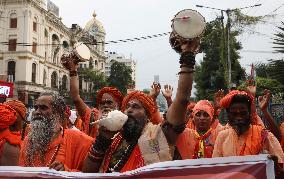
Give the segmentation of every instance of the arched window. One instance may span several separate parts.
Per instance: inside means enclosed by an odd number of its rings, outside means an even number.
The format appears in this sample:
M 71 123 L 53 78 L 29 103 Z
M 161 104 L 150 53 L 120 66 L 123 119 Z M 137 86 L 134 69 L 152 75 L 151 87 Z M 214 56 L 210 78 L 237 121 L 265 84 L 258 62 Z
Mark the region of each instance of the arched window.
M 34 62 L 32 65 L 32 82 L 35 83 L 36 83 L 36 65 Z
M 69 46 L 68 42 L 67 41 L 63 41 L 63 46 L 64 48 L 68 48 Z
M 53 58 L 52 62 L 55 64 L 57 64 L 58 54 L 58 53 L 60 49 L 59 43 L 60 45 L 59 37 L 55 34 L 53 34 L 52 37 L 52 45 L 53 43 L 52 47 L 52 51 L 53 55 L 52 60 Z
M 63 90 L 67 90 L 67 77 L 65 74 L 62 78 L 62 88 Z
M 58 86 L 57 85 L 58 77 L 56 72 L 54 71 L 51 76 L 51 87 L 53 88 L 57 88 Z
M 47 77 L 46 70 L 44 70 L 43 77 L 43 85 L 46 86 L 46 79 Z
M 8 68 L 7 72 L 8 74 L 7 73 L 8 76 L 9 81 L 8 79 L 9 82 L 14 82 L 15 80 L 15 72 L 16 62 L 14 61 L 9 61 L 8 64 Z
M 37 32 L 37 19 L 38 18 L 34 17 L 33 24 L 33 31 L 36 32 Z
M 98 61 L 96 59 L 95 61 L 95 67 L 99 66 L 98 65 Z
M 12 13 L 10 16 L 10 28 L 17 28 L 17 17 L 16 13 Z
M 48 31 L 49 30 L 45 29 L 44 34 L 45 38 L 48 38 Z

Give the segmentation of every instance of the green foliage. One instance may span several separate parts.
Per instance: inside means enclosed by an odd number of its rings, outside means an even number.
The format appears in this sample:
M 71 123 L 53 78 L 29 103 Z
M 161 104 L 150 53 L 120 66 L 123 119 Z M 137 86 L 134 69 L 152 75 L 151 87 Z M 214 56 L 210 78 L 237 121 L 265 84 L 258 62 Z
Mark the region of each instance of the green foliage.
M 279 25 L 278 30 L 280 31 L 276 34 L 274 35 L 276 36 L 273 40 L 275 41 L 272 43 L 278 46 L 272 47 L 276 49 L 275 51 L 277 52 L 284 53 L 284 22 L 281 22 L 283 27 L 280 27 Z
M 150 94 L 150 89 L 143 89 L 143 93 L 148 94 Z
M 123 63 L 122 63 L 115 61 L 114 61 L 111 66 L 111 69 L 109 78 L 107 80 L 110 86 L 117 87 L 115 88 L 119 89 L 125 96 L 127 92 L 127 86 L 131 85 L 135 84 L 134 83 L 131 76 L 132 70 Z
M 89 92 L 81 91 L 80 92 L 80 96 L 81 96 L 83 100 L 91 100 L 92 105 L 91 103 L 90 105 L 94 106 L 95 104 L 95 99 L 97 91 L 106 86 L 108 86 L 104 73 L 101 72 L 101 71 L 86 68 L 82 69 L 78 69 L 80 70 L 80 78 L 83 79 L 88 82 L 92 82 L 92 84 L 90 87 Z
M 274 79 L 264 78 L 260 77 L 256 77 L 255 83 L 257 87 L 256 94 L 256 96 L 260 96 L 263 95 L 263 91 L 266 89 L 270 90 L 271 94 L 276 94 L 283 93 L 284 89 L 284 85 L 281 84 L 281 83 Z M 238 89 L 243 90 L 245 90 L 247 86 L 246 82 L 243 82 L 238 88 Z
M 265 64 L 266 63 L 260 63 L 256 65 L 256 75 L 260 77 L 274 79 L 278 81 L 279 82 L 284 85 L 284 59 L 280 60 L 270 60 L 269 63 Z
M 201 45 L 201 50 L 205 53 L 203 60 L 200 65 L 196 65 L 195 80 L 196 84 L 195 88 L 197 89 L 196 95 L 198 99 L 206 99 L 213 100 L 214 93 L 220 89 L 227 89 L 227 82 L 226 84 L 228 74 L 227 69 L 227 57 L 225 43 L 223 37 L 223 30 L 222 23 L 217 19 L 207 23 L 206 30 Z M 239 54 L 237 50 L 241 49 L 241 43 L 236 40 L 238 32 L 234 31 L 231 34 L 230 46 L 231 50 L 232 72 L 232 81 L 238 85 L 245 76 L 244 69 L 240 65 L 238 59 L 240 58 Z
M 236 28 L 236 30 L 240 33 L 244 32 L 244 27 L 252 27 L 256 25 L 258 23 L 266 17 L 260 16 L 249 16 L 242 13 L 241 10 L 238 9 L 233 11 L 232 10 L 231 15 L 232 27 Z

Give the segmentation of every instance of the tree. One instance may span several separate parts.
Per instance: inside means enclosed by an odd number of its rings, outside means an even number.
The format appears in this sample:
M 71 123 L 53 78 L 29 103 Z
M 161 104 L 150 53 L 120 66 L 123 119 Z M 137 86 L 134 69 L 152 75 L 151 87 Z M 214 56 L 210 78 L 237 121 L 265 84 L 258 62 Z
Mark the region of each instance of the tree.
M 135 84 L 134 83 L 131 76 L 132 72 L 132 70 L 123 63 L 122 63 L 115 61 L 114 61 L 111 66 L 110 76 L 109 76 L 107 80 L 110 86 L 116 87 L 118 89 L 125 95 L 127 92 L 127 86 L 131 85 Z
M 226 80 L 228 75 L 226 68 L 227 64 L 226 59 L 226 51 L 224 47 L 223 30 L 222 23 L 217 19 L 207 23 L 207 25 L 201 45 L 201 50 L 205 53 L 203 60 L 200 65 L 196 65 L 195 80 L 196 84 L 195 88 L 197 89 L 196 95 L 198 99 L 209 99 L 213 100 L 214 93 L 220 89 L 227 89 Z M 232 81 L 238 85 L 245 77 L 245 73 L 244 69 L 240 65 L 238 59 L 240 58 L 237 50 L 241 50 L 241 43 L 235 40 L 239 33 L 236 31 L 231 31 L 231 40 L 230 44 L 231 50 L 232 72 Z
M 266 63 L 260 63 L 256 65 L 256 75 L 259 77 L 267 78 L 272 79 L 274 79 L 281 83 L 283 86 L 284 84 L 284 59 L 280 60 L 269 60 L 269 63 L 265 64 Z
M 95 105 L 95 100 L 94 100 L 96 96 L 97 92 L 97 91 L 106 86 L 108 86 L 105 75 L 101 71 L 90 69 L 92 68 L 83 68 L 85 69 L 80 69 L 80 78 L 83 79 L 88 82 L 92 82 L 90 86 L 89 92 L 86 92 L 80 91 L 80 97 L 81 95 L 83 99 L 91 99 L 93 102 L 92 106 L 93 105 Z
M 255 82 L 257 88 L 256 95 L 257 96 L 262 96 L 265 89 L 267 89 L 271 91 L 271 94 L 274 94 L 283 93 L 284 89 L 284 85 L 281 84 L 281 83 L 274 79 L 264 78 L 260 77 L 256 77 Z M 238 89 L 243 90 L 245 90 L 247 85 L 246 82 L 243 82 L 238 88 Z
M 273 40 L 275 41 L 272 43 L 278 46 L 272 47 L 276 49 L 275 51 L 277 52 L 284 53 L 284 22 L 281 22 L 281 23 L 283 27 L 278 26 L 280 27 L 278 27 L 279 31 L 277 34 L 274 35 L 276 36 Z

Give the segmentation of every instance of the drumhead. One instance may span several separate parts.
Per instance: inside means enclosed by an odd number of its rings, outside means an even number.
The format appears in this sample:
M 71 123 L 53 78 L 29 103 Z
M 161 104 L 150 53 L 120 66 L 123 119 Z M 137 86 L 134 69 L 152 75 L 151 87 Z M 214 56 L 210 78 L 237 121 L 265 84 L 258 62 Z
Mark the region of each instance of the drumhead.
M 74 46 L 75 47 L 75 51 L 77 56 L 81 61 L 85 61 L 89 60 L 91 56 L 89 48 L 87 46 L 81 42 L 77 42 Z
M 200 13 L 194 10 L 188 9 L 186 9 L 181 11 L 176 14 L 173 20 L 172 26 L 172 30 L 178 34 L 180 36 L 186 39 L 192 39 L 198 37 L 202 35 L 204 31 L 206 26 L 205 19 Z

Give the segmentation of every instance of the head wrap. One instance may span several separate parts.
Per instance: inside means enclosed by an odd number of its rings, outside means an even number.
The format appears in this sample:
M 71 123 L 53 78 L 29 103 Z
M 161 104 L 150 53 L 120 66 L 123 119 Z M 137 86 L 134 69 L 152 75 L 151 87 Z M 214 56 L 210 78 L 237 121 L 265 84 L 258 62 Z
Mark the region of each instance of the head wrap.
M 202 110 L 203 111 L 205 111 L 209 115 L 211 120 L 213 119 L 214 113 L 214 108 L 212 104 L 207 100 L 201 100 L 197 102 L 193 109 L 193 114 L 195 117 L 196 113 L 197 113 Z
M 22 120 L 26 120 L 26 114 L 27 110 L 25 106 L 21 101 L 17 100 L 10 100 L 3 103 L 4 104 L 11 106 L 20 116 L 21 116 Z
M 195 102 L 190 102 L 187 107 L 187 110 L 193 110 L 193 109 L 196 104 Z
M 101 103 L 103 94 L 107 93 L 111 95 L 118 104 L 120 108 L 121 107 L 122 99 L 123 101 L 123 96 L 121 92 L 117 89 L 113 87 L 106 87 L 102 88 L 102 89 L 98 91 L 98 93 L 96 97 L 96 102 L 98 106 Z
M 4 129 L 9 127 L 10 125 L 14 124 L 17 118 L 17 112 L 12 108 L 8 105 L 4 104 L 0 104 L 0 129 Z
M 124 111 L 126 110 L 126 106 L 129 101 L 136 99 L 141 102 L 144 108 L 150 116 L 149 117 L 151 121 L 152 119 L 154 114 L 157 110 L 154 100 L 150 97 L 144 93 L 140 91 L 133 91 L 127 95 L 123 100 L 122 105 L 122 111 Z
M 254 99 L 254 97 L 248 93 L 244 91 L 237 90 L 233 90 L 224 97 L 220 100 L 220 106 L 226 109 L 230 107 L 232 100 L 235 95 L 243 95 L 248 96 L 251 100 L 252 105 L 254 104 L 252 103 Z
M 76 111 L 71 110 L 71 115 L 69 117 L 70 122 L 74 125 L 75 121 L 76 121 L 77 117 Z

